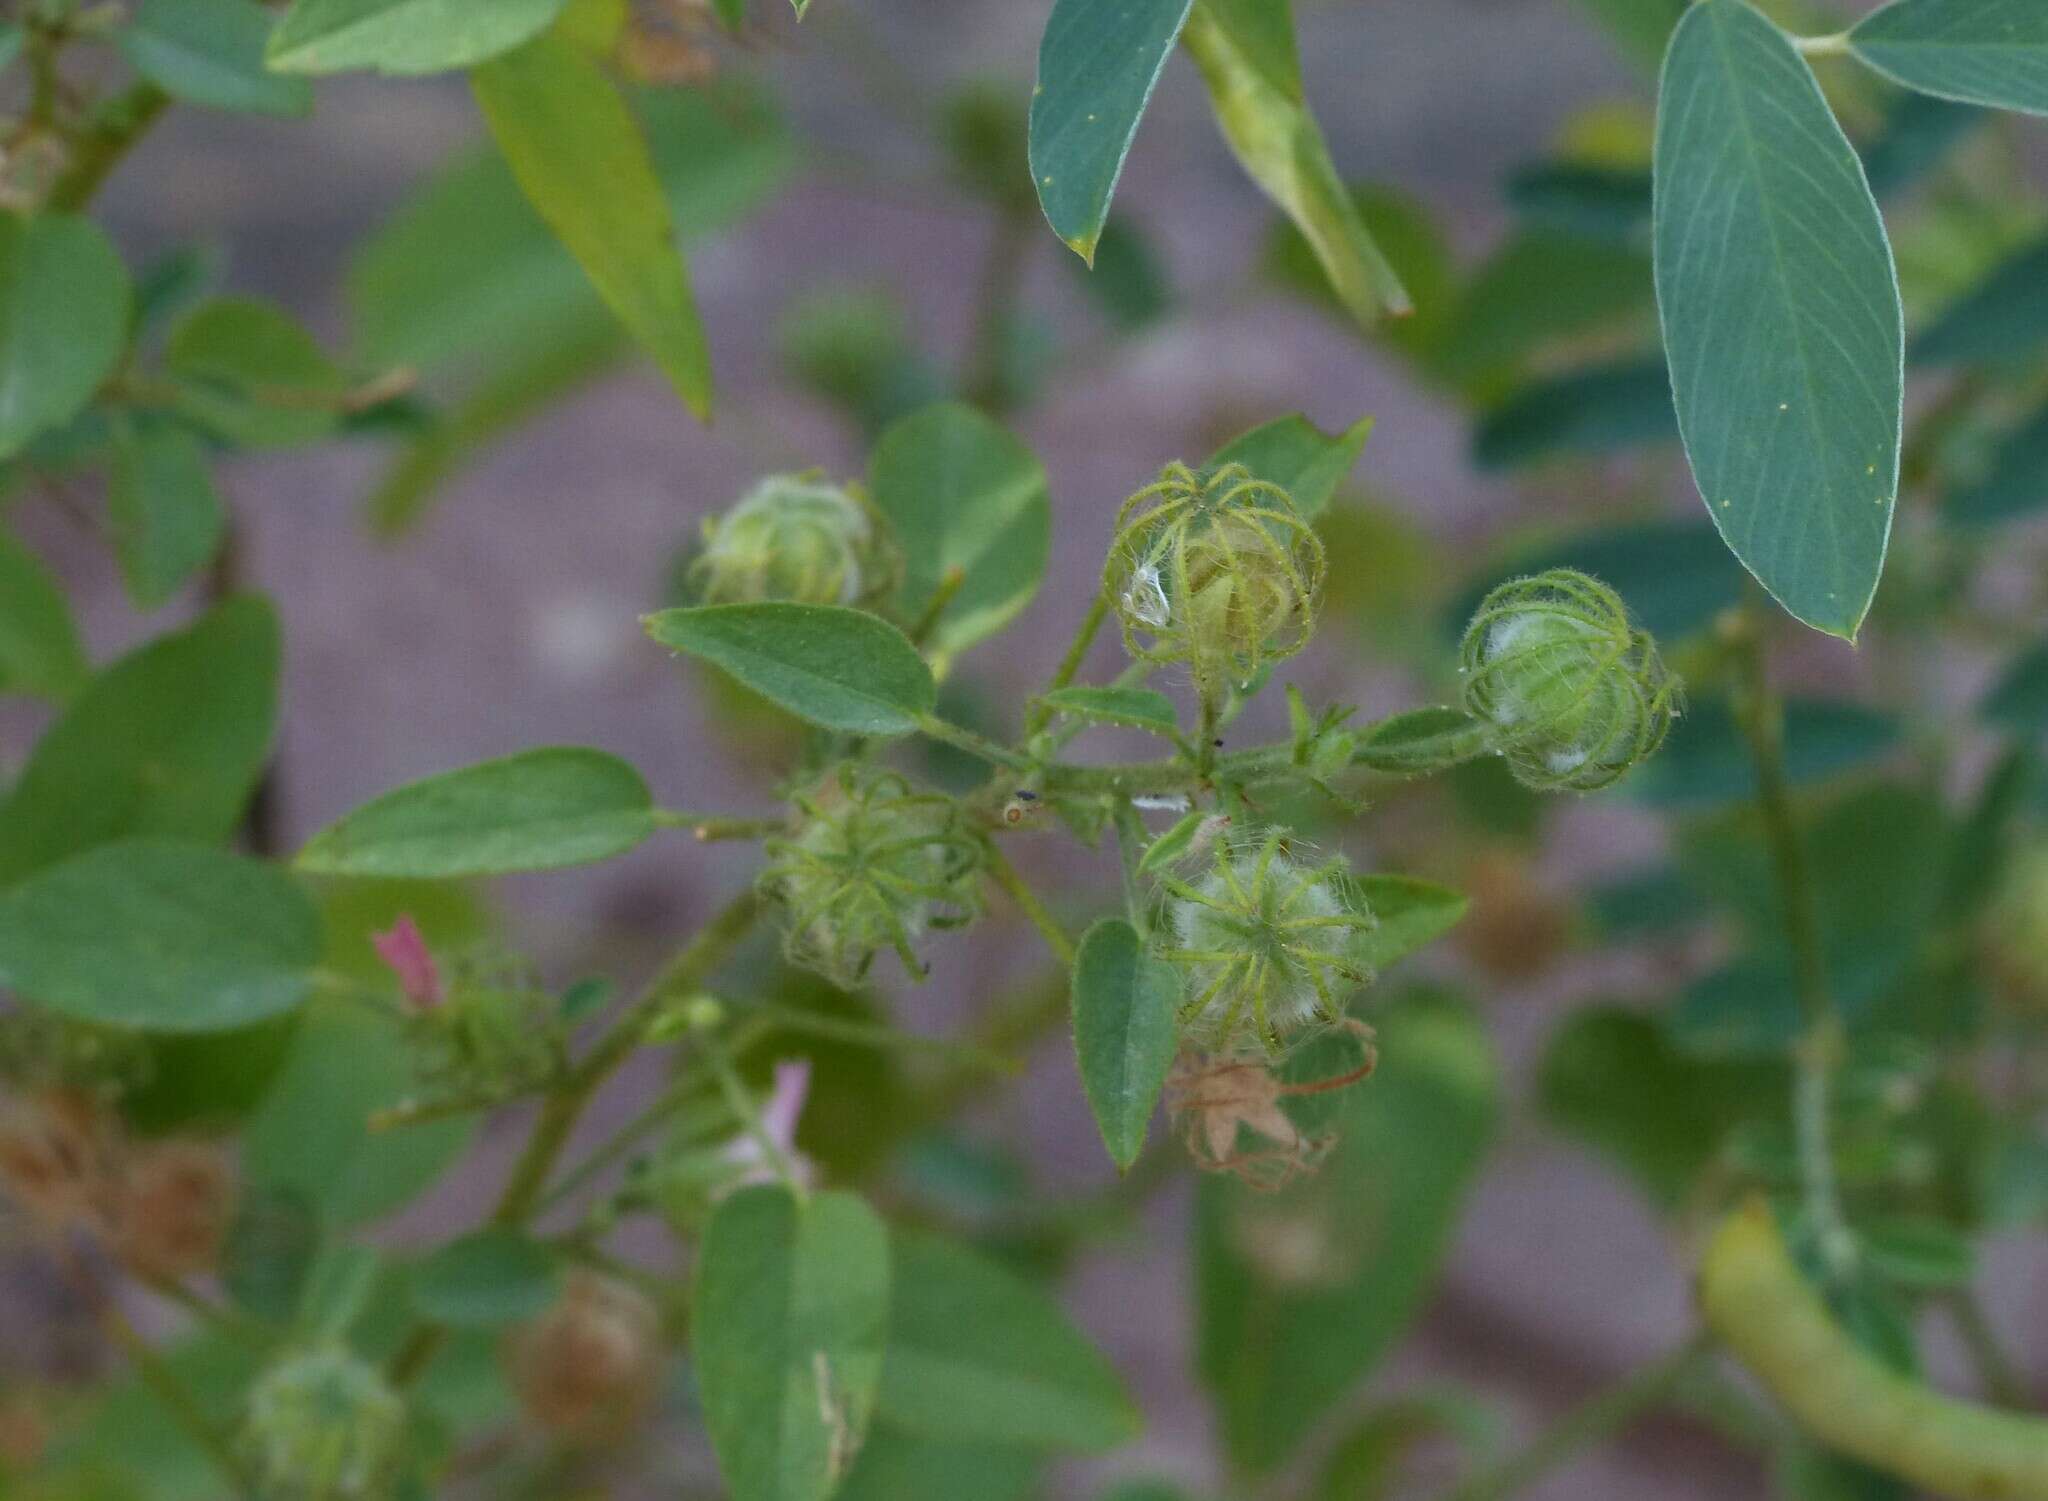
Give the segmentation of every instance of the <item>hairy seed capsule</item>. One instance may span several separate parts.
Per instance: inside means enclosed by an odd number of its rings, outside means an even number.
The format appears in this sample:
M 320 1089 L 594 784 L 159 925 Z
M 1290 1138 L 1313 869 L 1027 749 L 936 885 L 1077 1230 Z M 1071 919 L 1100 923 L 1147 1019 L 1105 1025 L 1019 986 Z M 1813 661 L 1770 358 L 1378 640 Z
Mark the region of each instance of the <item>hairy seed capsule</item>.
M 264 1372 L 249 1391 L 246 1443 L 265 1501 L 372 1501 L 389 1495 L 407 1423 L 403 1401 L 374 1368 L 339 1345 L 326 1345 L 289 1356 Z
M 1258 1052 L 1275 1053 L 1313 1024 L 1337 1020 L 1347 993 L 1373 978 L 1362 944 L 1377 925 L 1338 857 L 1311 866 L 1289 851 L 1287 836 L 1275 830 L 1256 842 L 1221 843 L 1207 873 L 1191 880 L 1161 879 L 1166 896 L 1160 956 L 1180 968 L 1185 978 L 1182 1035 L 1191 1046 L 1228 1057 Z
M 1228 465 L 1206 476 L 1175 463 L 1162 472 L 1159 481 L 1129 498 L 1120 511 L 1103 579 L 1131 655 L 1151 661 L 1187 663 L 1203 698 L 1215 702 L 1264 666 L 1299 652 L 1311 635 L 1325 570 L 1323 545 L 1282 488 L 1253 478 L 1241 465 Z
M 1462 650 L 1465 708 L 1490 726 L 1514 776 L 1536 790 L 1592 790 L 1612 784 L 1659 747 L 1681 706 L 1681 682 L 1664 667 L 1651 637 L 1632 627 L 1619 596 L 1599 581 L 1573 570 L 1559 569 L 1500 585 L 1485 598 L 1465 633 Z
M 215 1143 L 189 1138 L 175 1138 L 138 1145 L 128 1158 L 120 1186 L 116 1247 L 122 1264 L 141 1277 L 175 1281 L 213 1271 L 217 1263 L 233 1209 L 234 1179 L 226 1152 Z
M 913 946 L 926 930 L 962 926 L 979 914 L 981 848 L 952 798 L 915 791 L 901 775 L 871 767 L 849 765 L 827 774 L 813 790 L 794 797 L 798 820 L 792 836 L 768 841 L 761 890 L 786 910 L 786 948 L 789 958 L 842 984 L 859 983 L 879 950 L 894 949 L 914 977 L 924 973 Z
M 822 604 L 850 604 L 886 593 L 896 583 L 899 561 L 871 508 L 854 492 L 809 476 L 780 475 L 766 478 L 722 516 L 706 520 L 703 547 L 690 569 L 690 583 L 704 603 L 783 601 Z
M 588 1445 L 615 1439 L 629 1431 L 645 1414 L 660 1386 L 662 1351 L 659 1312 L 648 1299 L 624 1283 L 587 1272 L 576 1273 L 555 1305 L 514 1337 L 509 1348 L 511 1381 L 529 1418 L 565 1441 Z

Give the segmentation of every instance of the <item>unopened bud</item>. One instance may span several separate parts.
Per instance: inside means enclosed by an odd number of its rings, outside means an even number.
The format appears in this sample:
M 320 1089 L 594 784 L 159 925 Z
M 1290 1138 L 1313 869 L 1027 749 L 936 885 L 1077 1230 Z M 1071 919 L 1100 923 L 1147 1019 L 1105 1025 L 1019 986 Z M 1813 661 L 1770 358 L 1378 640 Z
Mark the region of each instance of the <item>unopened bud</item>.
M 263 1501 L 373 1501 L 388 1495 L 406 1431 L 405 1403 L 376 1369 L 337 1344 L 290 1355 L 262 1372 L 250 1390 L 245 1441 Z
M 820 604 L 850 604 L 877 597 L 895 585 L 899 562 L 869 506 L 850 490 L 809 477 L 784 475 L 765 478 L 729 511 L 706 522 L 703 548 L 689 570 L 692 584 L 704 604 L 785 601 Z
M 578 1271 L 553 1306 L 513 1338 L 510 1348 L 511 1377 L 527 1415 L 556 1436 L 578 1444 L 598 1443 L 625 1434 L 644 1416 L 660 1386 L 662 1345 L 659 1312 L 647 1298 L 618 1280 Z

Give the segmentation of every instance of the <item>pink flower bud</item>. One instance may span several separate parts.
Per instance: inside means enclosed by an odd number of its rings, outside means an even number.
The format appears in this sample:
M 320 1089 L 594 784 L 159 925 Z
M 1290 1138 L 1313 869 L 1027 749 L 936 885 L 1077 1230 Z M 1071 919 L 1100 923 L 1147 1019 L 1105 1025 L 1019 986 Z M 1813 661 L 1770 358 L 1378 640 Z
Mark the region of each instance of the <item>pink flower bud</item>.
M 371 935 L 371 942 L 379 958 L 393 971 L 410 1006 L 419 1011 L 432 1010 L 443 1003 L 445 994 L 438 967 L 416 922 L 410 914 L 401 914 L 389 930 Z

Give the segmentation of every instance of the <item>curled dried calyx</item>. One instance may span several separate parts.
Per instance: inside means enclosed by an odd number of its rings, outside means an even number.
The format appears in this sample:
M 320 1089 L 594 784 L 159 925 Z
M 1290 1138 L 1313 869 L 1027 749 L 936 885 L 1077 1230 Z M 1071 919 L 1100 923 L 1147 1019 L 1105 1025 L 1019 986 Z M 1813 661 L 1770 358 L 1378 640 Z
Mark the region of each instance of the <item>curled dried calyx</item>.
M 1323 544 L 1284 490 L 1232 463 L 1205 475 L 1174 463 L 1153 484 L 1131 496 L 1120 510 L 1103 580 L 1131 654 L 1146 661 L 1187 663 L 1204 700 L 1214 704 L 1266 666 L 1299 652 L 1312 633 L 1326 567 Z
M 1340 856 L 1310 863 L 1287 832 L 1276 830 L 1249 839 L 1219 840 L 1210 853 L 1207 871 L 1187 878 L 1164 876 L 1160 956 L 1183 972 L 1182 1036 L 1191 1045 L 1220 1055 L 1278 1054 L 1310 1029 L 1339 1019 L 1347 994 L 1373 979 L 1365 945 L 1377 924 Z
M 785 945 L 789 959 L 846 985 L 859 983 L 879 950 L 894 950 L 914 977 L 925 973 L 914 946 L 925 931 L 963 926 L 980 914 L 982 846 L 953 798 L 915 790 L 902 775 L 870 766 L 848 764 L 826 774 L 812 790 L 795 795 L 795 832 L 767 843 L 768 864 L 759 880 L 762 893 L 786 910 Z
M 617 1279 L 578 1270 L 550 1309 L 514 1335 L 507 1345 L 509 1373 L 525 1414 L 548 1432 L 573 1445 L 587 1446 L 616 1441 L 640 1423 L 660 1392 L 663 1352 L 660 1312 L 643 1294 Z
M 244 1442 L 265 1501 L 368 1501 L 388 1495 L 401 1457 L 407 1423 L 405 1403 L 376 1369 L 339 1344 L 324 1344 L 286 1357 L 267 1368 L 250 1388 Z
M 1200 1170 L 1233 1175 L 1255 1188 L 1270 1192 L 1317 1168 L 1339 1139 L 1335 1130 L 1307 1130 L 1286 1110 L 1286 1100 L 1337 1093 L 1369 1078 L 1378 1063 L 1371 1027 L 1349 1018 L 1340 1024 L 1359 1061 L 1329 1076 L 1303 1080 L 1286 1078 L 1265 1060 L 1182 1053 L 1167 1078 L 1166 1098 L 1170 1119 Z
M 879 598 L 896 586 L 902 563 L 880 517 L 857 491 L 805 474 L 771 476 L 761 481 L 725 514 L 705 520 L 703 547 L 689 569 L 689 583 L 703 604 L 779 601 L 848 605 Z
M 1461 665 L 1465 709 L 1487 724 L 1516 779 L 1536 790 L 1592 790 L 1612 784 L 1659 747 L 1682 706 L 1682 684 L 1663 665 L 1651 636 L 1633 627 L 1618 595 L 1599 581 L 1573 570 L 1557 569 L 1500 585 L 1485 598 L 1464 634 Z

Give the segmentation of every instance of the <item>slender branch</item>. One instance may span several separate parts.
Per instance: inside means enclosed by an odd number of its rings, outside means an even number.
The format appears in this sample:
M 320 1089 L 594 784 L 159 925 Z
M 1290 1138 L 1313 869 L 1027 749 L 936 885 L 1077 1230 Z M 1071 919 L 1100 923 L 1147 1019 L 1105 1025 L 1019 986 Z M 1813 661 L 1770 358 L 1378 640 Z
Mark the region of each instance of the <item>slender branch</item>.
M 2002 1346 L 1974 1293 L 1967 1289 L 1959 1289 L 1946 1300 L 1948 1312 L 1976 1366 L 1987 1396 L 2001 1406 L 2024 1410 L 2034 1405 L 2025 1379 Z
M 988 867 L 991 877 L 1009 895 L 1040 934 L 1047 946 L 1062 965 L 1071 968 L 1075 959 L 1075 950 L 1071 939 L 1042 903 L 1036 893 L 992 842 L 986 842 Z
M 946 1058 L 963 1067 L 992 1074 L 1014 1075 L 1021 1071 L 1019 1061 L 971 1042 L 949 1037 L 926 1036 L 886 1026 L 769 1003 L 745 1005 L 743 1014 L 781 1029 L 880 1050 L 893 1049 L 925 1053 Z
M 1111 603 L 1108 592 L 1104 589 L 1098 591 L 1044 693 L 1050 694 L 1071 684 L 1107 616 Z M 1026 725 L 1027 738 L 1040 732 L 1050 720 L 1053 710 L 1041 701 L 1032 710 Z
M 1805 844 L 1791 800 L 1783 749 L 1783 704 L 1768 680 L 1760 615 L 1753 602 L 1727 626 L 1735 650 L 1740 677 L 1736 708 L 1750 747 L 1758 784 L 1758 805 L 1778 884 L 1805 1031 L 1794 1049 L 1794 1126 L 1805 1208 L 1830 1277 L 1837 1280 L 1848 1270 L 1856 1249 L 1839 1202 L 1829 1136 L 1831 1075 L 1844 1045 L 1844 1031 L 1828 977 L 1817 901 Z
M 1448 1501 L 1500 1501 L 1540 1481 L 1583 1450 L 1621 1432 L 1649 1412 L 1672 1401 L 1680 1389 L 1704 1361 L 1711 1346 L 1710 1338 L 1702 1333 L 1667 1355 L 1641 1368 L 1567 1412 L 1559 1421 L 1536 1437 L 1528 1446 L 1458 1485 L 1449 1493 Z
M 985 736 L 949 722 L 933 714 L 920 714 L 917 719 L 918 729 L 929 737 L 951 745 L 996 766 L 1019 771 L 1029 769 L 1026 759 Z
M 943 614 L 964 585 L 966 573 L 964 568 L 956 564 L 948 568 L 942 576 L 925 608 L 907 634 L 913 644 L 922 647 L 928 640 Z
M 699 842 L 762 839 L 784 831 L 788 828 L 787 819 L 778 817 L 744 817 L 698 813 L 679 810 L 656 809 L 653 816 L 656 826 L 685 829 Z
M 86 208 L 103 183 L 171 102 L 169 95 L 149 82 L 137 83 L 100 106 L 92 125 L 72 142 L 70 165 L 52 186 L 48 199 L 49 208 L 74 212 Z

